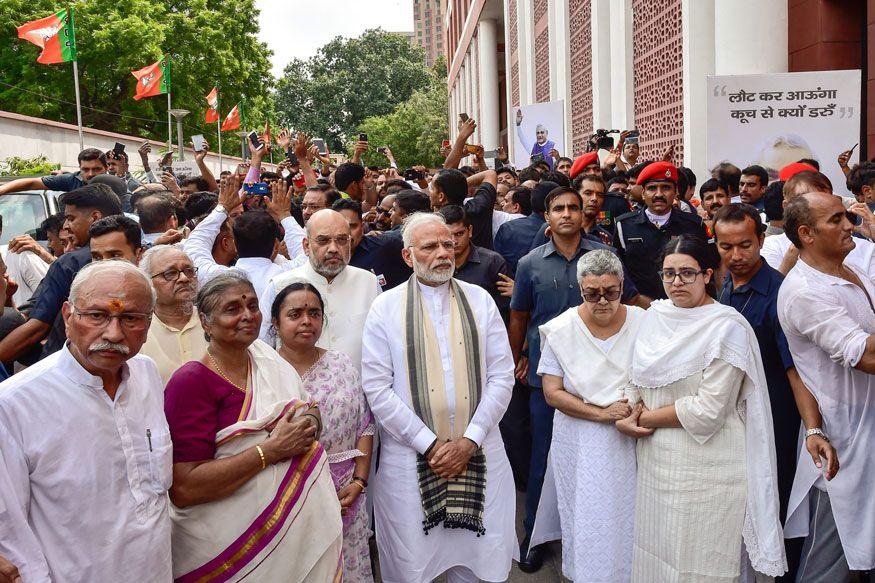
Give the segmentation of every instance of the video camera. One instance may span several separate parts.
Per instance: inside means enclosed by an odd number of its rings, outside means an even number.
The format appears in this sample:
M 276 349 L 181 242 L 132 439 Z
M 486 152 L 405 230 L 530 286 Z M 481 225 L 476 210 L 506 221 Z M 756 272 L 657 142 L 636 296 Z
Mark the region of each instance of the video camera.
M 600 149 L 610 150 L 613 149 L 615 144 L 613 139 L 609 134 L 619 134 L 620 130 L 613 129 L 609 130 L 603 129 L 598 129 L 589 137 L 586 152 L 598 151 Z

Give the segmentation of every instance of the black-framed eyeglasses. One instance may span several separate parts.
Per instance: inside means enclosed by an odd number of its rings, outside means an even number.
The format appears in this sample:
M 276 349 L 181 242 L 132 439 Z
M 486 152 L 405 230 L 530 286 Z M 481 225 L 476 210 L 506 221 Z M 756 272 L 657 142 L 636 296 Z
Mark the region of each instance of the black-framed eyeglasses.
M 621 295 L 621 291 L 614 289 L 605 291 L 591 290 L 583 291 L 582 296 L 585 301 L 591 303 L 599 303 L 603 296 L 607 302 L 612 302 L 618 300 Z
M 181 270 L 175 269 L 169 269 L 151 276 L 153 279 L 160 276 L 169 282 L 175 281 L 179 278 L 180 274 L 184 274 L 189 279 L 194 279 L 198 271 L 198 267 L 188 267 Z
M 678 271 L 671 269 L 664 270 L 658 270 L 658 273 L 664 283 L 672 284 L 678 276 L 680 279 L 683 284 L 690 284 L 694 283 L 699 275 L 706 272 L 702 270 L 686 269 L 682 269 Z
M 108 312 L 98 310 L 80 311 L 74 308 L 72 313 L 80 318 L 80 320 L 90 326 L 101 328 L 107 327 L 112 319 L 118 319 L 119 323 L 125 328 L 134 331 L 141 331 L 150 325 L 152 313 L 123 312 L 118 314 L 112 314 Z

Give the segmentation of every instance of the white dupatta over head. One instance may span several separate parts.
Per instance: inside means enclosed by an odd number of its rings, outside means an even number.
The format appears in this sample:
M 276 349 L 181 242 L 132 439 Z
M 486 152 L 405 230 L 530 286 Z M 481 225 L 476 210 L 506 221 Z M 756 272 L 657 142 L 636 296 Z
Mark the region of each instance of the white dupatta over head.
M 774 433 L 770 404 L 759 347 L 753 330 L 745 318 L 735 309 L 715 302 L 694 308 L 678 308 L 668 299 L 653 302 L 641 326 L 637 343 L 632 360 L 631 382 L 636 386 L 654 389 L 668 385 L 705 369 L 717 358 L 745 372 L 745 376 L 739 398 L 739 411 L 745 424 L 747 488 L 747 502 L 743 527 L 743 538 L 753 569 L 766 575 L 778 576 L 787 571 L 782 529 L 780 522 Z

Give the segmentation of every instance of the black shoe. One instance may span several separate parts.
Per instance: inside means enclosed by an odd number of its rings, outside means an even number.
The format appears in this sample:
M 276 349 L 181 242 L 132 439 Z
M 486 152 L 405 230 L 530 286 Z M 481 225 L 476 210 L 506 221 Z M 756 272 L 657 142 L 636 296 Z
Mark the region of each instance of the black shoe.
M 543 565 L 545 554 L 543 545 L 541 545 L 530 548 L 528 536 L 522 544 L 520 550 L 520 554 L 519 569 L 525 573 L 533 573 L 539 570 Z

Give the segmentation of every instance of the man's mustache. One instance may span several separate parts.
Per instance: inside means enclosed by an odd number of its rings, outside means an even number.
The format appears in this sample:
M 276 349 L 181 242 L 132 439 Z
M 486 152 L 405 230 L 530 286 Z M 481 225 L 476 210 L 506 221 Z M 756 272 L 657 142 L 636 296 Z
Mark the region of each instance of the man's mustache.
M 94 352 L 111 351 L 119 353 L 126 356 L 130 354 L 130 348 L 123 344 L 105 341 L 101 341 L 92 344 L 89 348 L 89 352 L 93 353 Z

